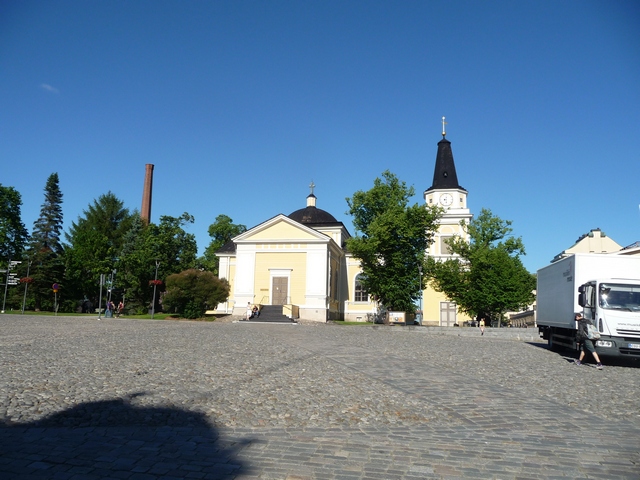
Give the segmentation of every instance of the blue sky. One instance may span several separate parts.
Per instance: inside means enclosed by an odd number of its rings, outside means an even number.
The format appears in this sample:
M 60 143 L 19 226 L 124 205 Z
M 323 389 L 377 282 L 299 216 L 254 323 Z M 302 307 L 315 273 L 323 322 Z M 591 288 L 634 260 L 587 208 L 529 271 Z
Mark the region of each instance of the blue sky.
M 423 192 L 431 185 L 442 116 L 446 117 L 460 184 L 469 191 L 468 206 L 475 215 L 484 207 L 512 223 L 513 231 L 526 245 L 525 267 L 534 272 L 592 228 L 599 228 L 624 247 L 640 239 L 640 5 L 637 1 L 253 1 L 4 1 L 0 3 L 0 183 L 21 191 L 23 221 L 30 231 L 42 205 L 44 184 L 51 173 L 59 172 L 66 228 L 100 195 L 112 190 L 130 210 L 140 209 L 146 163 L 155 164 L 152 221 L 188 212 L 196 218 L 188 230 L 196 235 L 200 253 L 210 241 L 206 230 L 220 213 L 250 227 L 281 213 L 287 215 L 304 206 L 313 180 L 319 207 L 330 212 L 354 234 L 345 199 L 358 190 L 367 190 L 387 168 L 416 189 L 415 201 L 423 204 Z

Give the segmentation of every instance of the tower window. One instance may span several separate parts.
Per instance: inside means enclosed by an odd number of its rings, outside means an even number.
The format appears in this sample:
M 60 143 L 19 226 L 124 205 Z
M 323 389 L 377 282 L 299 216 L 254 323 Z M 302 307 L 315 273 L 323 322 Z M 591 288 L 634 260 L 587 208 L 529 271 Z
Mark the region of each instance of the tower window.
M 445 241 L 453 237 L 451 236 L 443 236 L 441 237 L 440 238 L 440 253 L 443 255 L 449 255 L 452 253 L 449 246 Z

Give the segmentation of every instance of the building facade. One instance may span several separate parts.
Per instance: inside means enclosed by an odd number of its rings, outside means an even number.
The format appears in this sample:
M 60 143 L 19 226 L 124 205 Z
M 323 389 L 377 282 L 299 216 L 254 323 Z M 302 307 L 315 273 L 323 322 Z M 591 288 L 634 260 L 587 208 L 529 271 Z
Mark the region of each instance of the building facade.
M 317 207 L 312 183 L 306 206 L 288 215 L 280 214 L 248 230 L 230 241 L 215 254 L 220 258 L 219 276 L 228 280 L 231 294 L 227 302 L 218 305 L 216 312 L 242 316 L 248 305 L 282 305 L 283 313 L 291 317 L 322 322 L 335 319 L 350 321 L 368 321 L 378 312 L 378 306 L 362 287 L 360 280 L 362 271 L 359 261 L 346 250 L 346 242 L 350 235 L 343 223 L 327 212 Z M 467 191 L 459 185 L 450 143 L 443 132 L 443 139 L 439 142 L 432 185 L 423 193 L 426 205 L 441 205 L 444 210 L 434 242 L 426 253 L 442 261 L 452 257 L 444 240 L 454 235 L 466 236 L 460 225 L 461 220 L 469 220 L 472 216 L 467 207 Z M 444 295 L 427 287 L 423 292 L 423 324 L 436 325 L 452 325 L 467 320 Z

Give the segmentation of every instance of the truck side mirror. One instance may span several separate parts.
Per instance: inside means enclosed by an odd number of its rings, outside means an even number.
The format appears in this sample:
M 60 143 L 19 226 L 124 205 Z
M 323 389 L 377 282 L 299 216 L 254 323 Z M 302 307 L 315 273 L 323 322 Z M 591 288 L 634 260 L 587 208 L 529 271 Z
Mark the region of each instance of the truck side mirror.
M 586 296 L 584 292 L 580 292 L 578 298 L 578 303 L 581 307 L 585 307 L 587 302 L 586 300 Z M 582 287 L 579 288 L 582 289 Z

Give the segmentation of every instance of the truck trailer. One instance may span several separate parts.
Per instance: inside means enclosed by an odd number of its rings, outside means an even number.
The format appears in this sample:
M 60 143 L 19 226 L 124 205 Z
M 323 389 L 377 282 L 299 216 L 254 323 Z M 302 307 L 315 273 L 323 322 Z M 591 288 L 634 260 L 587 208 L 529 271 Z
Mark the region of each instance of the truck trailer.
M 541 338 L 547 340 L 551 349 L 562 347 L 577 349 L 575 312 L 580 312 L 595 325 L 600 333 L 600 337 L 596 342 L 596 352 L 602 356 L 633 357 L 640 358 L 640 256 L 634 256 L 611 254 L 582 254 L 576 253 L 551 264 L 539 270 L 537 274 L 537 307 L 536 320 Z

